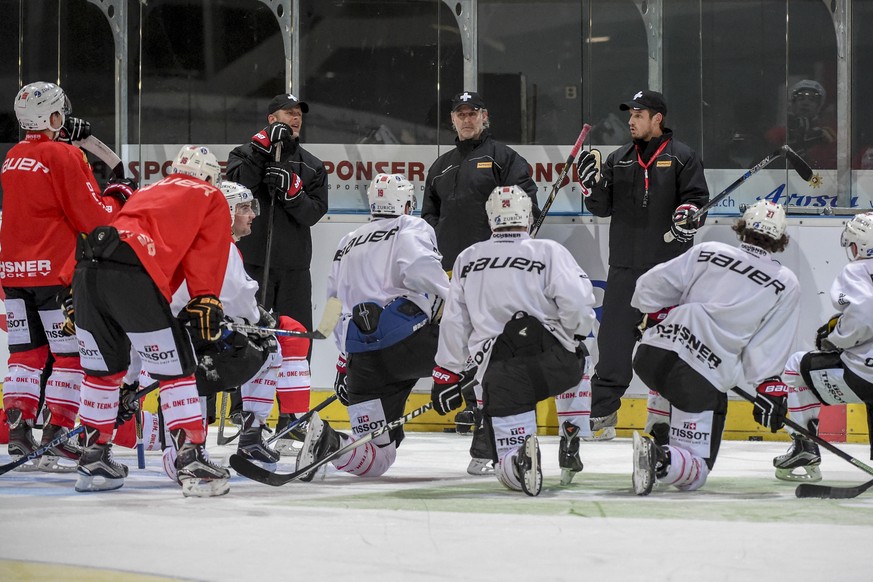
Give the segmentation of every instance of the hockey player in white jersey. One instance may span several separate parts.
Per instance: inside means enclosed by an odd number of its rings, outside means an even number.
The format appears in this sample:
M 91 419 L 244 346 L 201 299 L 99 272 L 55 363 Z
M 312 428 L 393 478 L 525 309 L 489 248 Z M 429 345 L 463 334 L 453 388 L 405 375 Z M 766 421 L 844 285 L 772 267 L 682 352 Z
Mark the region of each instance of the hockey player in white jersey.
M 863 402 L 870 406 L 873 401 L 873 297 L 873 212 L 857 215 L 845 225 L 840 241 L 841 246 L 845 247 L 850 260 L 830 287 L 830 299 L 837 313 L 818 329 L 815 340 L 815 351 L 794 353 L 787 361 L 783 376 L 789 387 L 787 399 L 788 411 L 794 421 L 817 434 L 820 406 Z M 790 481 L 817 481 L 822 478 L 819 467 L 821 460 L 818 445 L 800 434 L 793 432 L 791 445 L 787 453 L 773 459 L 777 478 Z
M 297 465 L 299 469 L 327 456 L 354 439 L 381 427 L 403 415 L 406 401 L 417 379 L 431 375 L 438 338 L 437 314 L 448 292 L 448 277 L 443 270 L 433 228 L 422 219 L 410 215 L 416 204 L 413 185 L 401 174 L 377 174 L 367 189 L 371 222 L 346 235 L 339 243 L 327 283 L 327 296 L 339 298 L 343 307 L 342 318 L 333 332 L 340 352 L 335 389 L 339 398 L 348 408 L 352 436 L 338 432 L 313 413 Z M 338 470 L 362 477 L 376 477 L 385 473 L 394 462 L 397 448 L 404 437 L 401 426 L 332 461 Z M 315 472 L 309 472 L 301 480 L 312 480 Z
M 656 446 L 650 438 L 634 433 L 633 486 L 637 495 L 648 495 L 656 482 L 689 491 L 702 487 L 716 460 L 727 413 L 727 391 L 738 385 L 757 386 L 756 409 L 772 402 L 768 395 L 787 392 L 787 386 L 781 381 L 782 365 L 798 325 L 799 288 L 795 275 L 770 256 L 785 249 L 788 243 L 785 212 L 781 205 L 761 200 L 749 207 L 733 227 L 741 242 L 739 248 L 718 242 L 706 242 L 696 245 L 678 257 L 657 266 L 639 278 L 631 304 L 644 313 L 642 341 L 634 359 L 634 370 L 647 386 L 671 403 L 669 445 Z M 777 412 L 760 409 L 764 418 L 772 418 L 769 425 L 775 433 Z
M 538 401 L 578 389 L 582 381 L 587 352 L 581 342 L 593 327 L 595 300 L 591 283 L 567 249 L 553 241 L 532 239 L 528 233 L 531 222 L 531 200 L 518 186 L 495 187 L 485 206 L 493 235 L 489 240 L 477 243 L 461 252 L 454 265 L 449 297 L 441 323 L 440 340 L 433 377 L 432 400 L 436 411 L 443 415 L 462 404 L 460 385 L 468 360 L 478 366 L 476 377 L 482 386 L 484 424 L 494 441 L 497 478 L 507 487 L 536 497 L 541 491 L 542 478 L 535 409 Z M 559 465 L 571 476 L 583 468 L 578 452 L 578 430 L 563 442 Z M 558 412 L 578 409 L 574 397 L 556 400 Z M 589 418 L 571 418 L 573 426 L 581 426 Z

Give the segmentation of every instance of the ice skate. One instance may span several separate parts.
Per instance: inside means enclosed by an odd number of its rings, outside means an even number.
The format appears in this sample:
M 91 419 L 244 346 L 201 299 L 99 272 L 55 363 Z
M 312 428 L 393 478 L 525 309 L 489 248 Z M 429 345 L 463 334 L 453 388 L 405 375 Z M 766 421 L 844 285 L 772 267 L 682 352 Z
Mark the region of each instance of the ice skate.
M 297 458 L 297 471 L 320 460 L 336 451 L 341 447 L 342 435 L 330 427 L 328 423 L 321 420 L 319 415 L 316 411 L 311 417 L 303 446 Z M 301 476 L 300 481 L 311 482 L 318 473 L 323 480 L 327 467 L 322 466 Z
M 39 471 L 65 473 L 76 471 L 78 463 L 82 450 L 74 441 L 68 439 L 50 448 L 39 460 Z M 57 437 L 70 432 L 68 428 L 49 423 L 46 423 L 43 429 L 40 446 L 45 446 Z
M 96 444 L 100 433 L 96 428 L 85 427 L 85 446 L 81 454 L 77 468 L 78 478 L 74 488 L 78 492 L 84 492 L 107 491 L 121 488 L 128 473 L 128 467 L 115 461 L 112 457 L 112 443 Z
M 175 460 L 176 477 L 182 487 L 183 497 L 207 497 L 220 496 L 229 492 L 229 485 L 230 471 L 210 461 L 203 444 L 196 444 L 189 442 L 183 428 L 171 431 L 172 438 L 177 450 L 177 456 Z
M 488 458 L 471 458 L 467 468 L 467 473 L 471 475 L 478 476 L 493 475 L 495 471 L 494 463 L 492 459 Z
M 11 408 L 7 410 L 7 421 L 10 428 L 9 433 L 8 453 L 14 461 L 33 453 L 38 447 L 32 433 L 33 427 L 33 421 L 25 421 L 21 419 L 21 412 L 19 409 Z M 24 463 L 15 469 L 19 471 L 33 471 L 39 469 L 39 457 Z
M 573 481 L 575 474 L 583 470 L 583 464 L 580 457 L 579 450 L 580 442 L 579 431 L 579 427 L 567 421 L 562 424 L 561 431 L 561 435 L 559 447 L 559 465 L 562 469 L 561 474 L 561 485 L 568 485 Z
M 650 434 L 656 446 L 664 446 L 669 444 L 670 425 L 667 423 L 659 423 L 654 423 L 651 429 Z
M 456 414 L 454 419 L 455 429 L 458 434 L 468 434 L 473 428 L 476 423 L 475 412 L 473 408 L 467 408 Z
M 633 438 L 634 455 L 633 459 L 634 467 L 632 479 L 634 493 L 641 496 L 648 495 L 661 478 L 665 477 L 670 461 L 668 451 L 663 447 L 656 445 L 653 440 L 634 431 Z
M 799 434 L 793 434 L 791 445 L 786 453 L 774 458 L 775 475 L 779 480 L 790 481 L 816 482 L 822 479 L 820 468 L 821 458 L 818 445 L 814 442 Z
M 259 425 L 253 412 L 242 412 L 242 422 L 237 454 L 248 460 L 256 463 L 268 470 L 273 471 L 280 457 L 279 453 L 267 445 L 263 438 L 263 432 L 267 429 L 265 425 Z
M 299 425 L 275 441 L 274 450 L 282 456 L 297 456 L 301 450 L 302 444 L 306 437 L 306 433 L 304 429 L 305 423 Z M 297 420 L 295 414 L 280 414 L 278 420 L 276 427 L 276 432 L 279 433 L 289 424 Z
M 594 417 L 590 418 L 591 435 L 583 438 L 587 441 L 606 441 L 614 439 L 616 436 L 615 426 L 617 425 L 617 411 L 606 416 L 600 417 Z
M 537 496 L 541 493 L 542 483 L 541 458 L 537 436 L 532 434 L 526 437 L 524 443 L 519 449 L 517 454 L 513 460 L 515 472 L 521 484 L 522 491 L 529 496 Z

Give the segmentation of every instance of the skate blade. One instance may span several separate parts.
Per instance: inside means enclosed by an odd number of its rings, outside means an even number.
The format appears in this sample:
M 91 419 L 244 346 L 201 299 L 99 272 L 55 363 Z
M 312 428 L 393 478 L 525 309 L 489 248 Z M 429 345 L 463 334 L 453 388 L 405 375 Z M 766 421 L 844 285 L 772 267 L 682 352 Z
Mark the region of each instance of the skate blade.
M 75 472 L 78 467 L 77 461 L 56 456 L 45 455 L 40 458 L 38 469 L 43 472 L 56 473 L 68 473 Z M 68 464 L 61 462 L 65 460 Z
M 571 469 L 564 468 L 561 472 L 560 484 L 565 486 L 571 484 L 575 476 L 579 471 L 575 471 Z
M 490 459 L 472 458 L 467 468 L 467 473 L 474 476 L 484 476 L 493 475 L 495 472 L 494 464 Z
M 120 489 L 124 483 L 124 478 L 108 478 L 101 476 L 93 476 L 80 473 L 75 486 L 75 491 L 84 493 L 91 492 L 108 491 Z
M 615 427 L 606 427 L 593 432 L 592 434 L 585 436 L 581 436 L 582 440 L 589 442 L 607 441 L 612 440 L 616 437 Z
M 284 457 L 289 456 L 297 456 L 302 448 L 303 442 L 292 439 L 286 439 L 282 438 L 277 440 L 274 446 L 274 450 L 282 456 Z
M 652 473 L 645 467 L 654 467 L 655 459 L 655 454 L 652 441 L 640 435 L 638 431 L 634 431 L 633 436 L 634 465 L 632 477 L 632 482 L 634 493 L 640 496 L 645 496 L 652 492 L 654 484 L 654 479 Z
M 196 497 L 201 498 L 221 496 L 226 494 L 230 491 L 230 486 L 227 479 L 204 479 L 188 477 L 180 479 L 182 487 L 182 492 L 184 497 Z
M 775 475 L 777 479 L 790 482 L 817 482 L 823 480 L 819 466 L 802 466 L 794 468 L 775 468 Z M 803 472 L 794 472 L 799 470 Z
M 39 470 L 39 459 L 33 459 L 15 468 L 14 471 L 21 472 L 30 472 Z M 19 460 L 23 456 L 19 455 L 17 456 L 13 456 L 11 460 L 15 461 Z
M 536 435 L 531 435 L 526 440 L 524 446 L 524 453 L 531 461 L 531 465 L 530 470 L 525 472 L 521 481 L 522 489 L 525 494 L 529 496 L 537 496 L 540 494 L 542 485 L 542 476 L 539 466 L 538 441 Z

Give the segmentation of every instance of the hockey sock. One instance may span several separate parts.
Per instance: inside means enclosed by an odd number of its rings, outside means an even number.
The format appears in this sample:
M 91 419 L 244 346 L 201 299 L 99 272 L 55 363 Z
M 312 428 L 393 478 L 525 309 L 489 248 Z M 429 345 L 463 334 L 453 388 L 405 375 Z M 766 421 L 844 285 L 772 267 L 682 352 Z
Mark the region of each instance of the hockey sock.
M 80 391 L 84 373 L 79 362 L 79 356 L 65 356 L 55 355 L 55 362 L 46 383 L 45 400 L 47 408 L 51 411 L 51 423 L 67 428 L 73 428 L 78 414 L 80 402 Z
M 85 376 L 81 386 L 81 404 L 79 412 L 82 424 L 86 426 L 98 429 L 100 434 L 96 444 L 104 444 L 110 441 L 113 434 L 118 411 L 120 388 L 124 373 L 120 372 L 115 374 L 100 377 L 88 375 Z
M 555 397 L 555 401 L 558 420 L 558 425 L 562 426 L 565 421 L 579 427 L 579 437 L 591 436 L 590 428 L 591 394 L 590 380 L 587 373 L 578 385 Z

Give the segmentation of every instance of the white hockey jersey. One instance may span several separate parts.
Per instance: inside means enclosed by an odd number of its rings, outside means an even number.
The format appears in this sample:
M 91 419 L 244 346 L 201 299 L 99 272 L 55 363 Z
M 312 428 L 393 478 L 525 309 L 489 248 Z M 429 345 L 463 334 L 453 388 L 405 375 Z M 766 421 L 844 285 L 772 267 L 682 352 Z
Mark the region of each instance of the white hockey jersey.
M 398 297 L 404 297 L 415 303 L 432 320 L 448 294 L 449 284 L 448 277 L 441 267 L 441 255 L 437 249 L 435 233 L 432 227 L 420 218 L 408 215 L 375 219 L 343 237 L 334 256 L 327 284 L 327 297 L 336 297 L 341 301 L 343 308 L 340 324 L 333 330 L 339 352 L 345 352 L 345 337 L 353 306 L 365 302 L 372 302 L 384 306 Z
M 795 275 L 759 247 L 743 244 L 739 248 L 718 242 L 706 242 L 697 245 L 673 260 L 657 265 L 639 278 L 631 305 L 646 314 L 676 305 L 663 322 L 645 332 L 642 343 L 676 352 L 680 358 L 720 390 L 726 392 L 745 381 L 754 386 L 767 378 L 780 375 L 788 358 L 799 321 L 799 286 Z
M 240 252 L 235 244 L 231 244 L 229 248 L 229 256 L 219 299 L 222 303 L 225 315 L 238 323 L 254 324 L 261 319 L 256 296 L 259 286 L 246 272 Z M 188 290 L 187 285 L 183 283 L 172 297 L 171 308 L 172 313 L 177 316 L 180 312 L 191 299 Z
M 449 296 L 440 325 L 439 348 L 435 359 L 437 365 L 455 372 L 464 371 L 469 357 L 478 367 L 477 378 L 482 381 L 494 339 L 502 333 L 505 325 L 517 311 L 523 311 L 541 321 L 567 350 L 574 351 L 577 345 L 574 336 L 587 337 L 595 320 L 593 287 L 587 275 L 579 266 L 568 250 L 556 242 L 548 240 L 534 240 L 525 232 L 494 233 L 489 240 L 475 244 L 461 252 L 455 263 Z
M 847 264 L 833 283 L 830 289 L 831 300 L 834 307 L 842 314 L 837 325 L 828 338 L 834 346 L 843 349 L 841 359 L 850 370 L 868 382 L 873 382 L 873 260 L 859 260 Z

